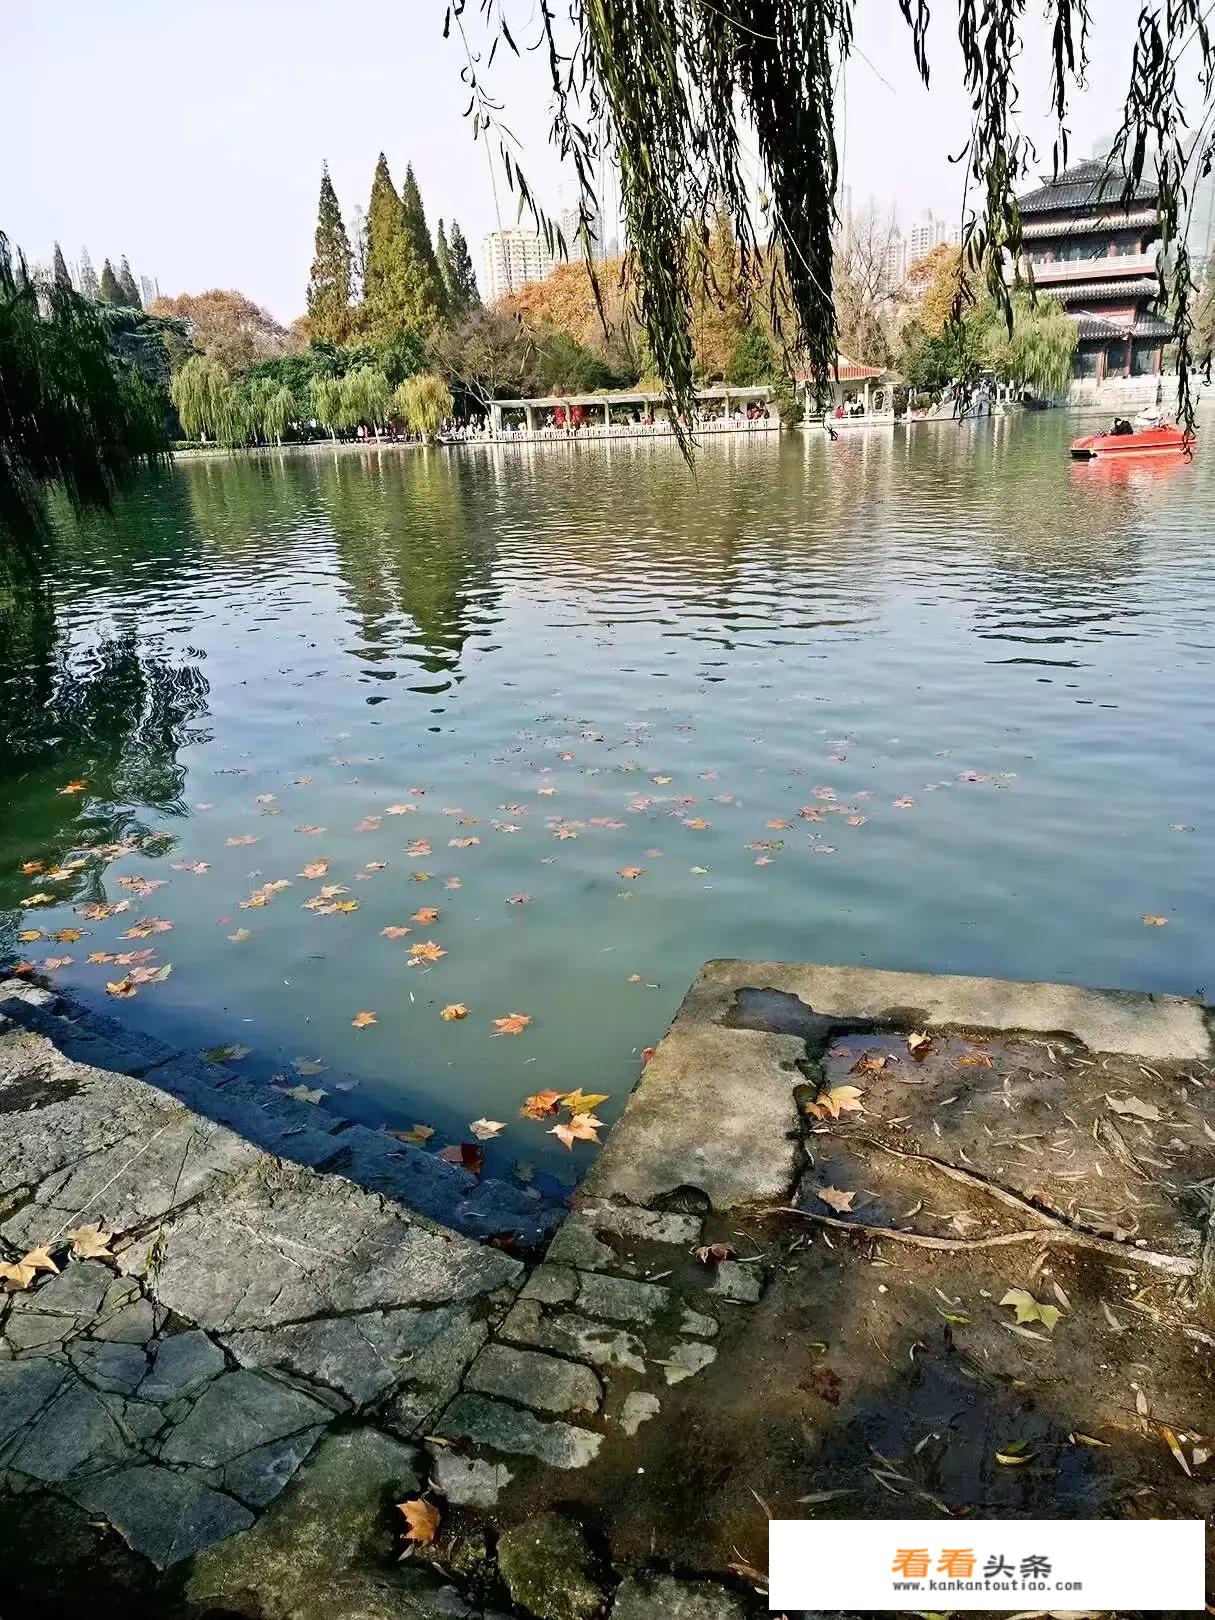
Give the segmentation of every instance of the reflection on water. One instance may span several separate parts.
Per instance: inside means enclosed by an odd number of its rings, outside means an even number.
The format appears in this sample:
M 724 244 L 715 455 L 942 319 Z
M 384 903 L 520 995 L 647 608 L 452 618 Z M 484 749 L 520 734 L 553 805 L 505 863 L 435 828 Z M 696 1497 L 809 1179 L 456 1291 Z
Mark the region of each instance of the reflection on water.
M 522 1096 L 547 1087 L 610 1093 L 609 1121 L 700 962 L 710 956 L 795 957 L 1194 991 L 1212 938 L 1211 581 L 1205 519 L 1215 474 L 1208 460 L 1071 464 L 1072 421 L 1046 416 L 771 442 L 722 438 L 704 446 L 693 477 L 669 442 L 344 452 L 195 461 L 144 481 L 111 519 L 65 526 L 54 575 L 0 611 L 1 942 L 36 963 L 71 953 L 58 981 L 101 1005 L 121 938 L 142 913 L 174 924 L 142 944 L 175 971 L 121 1004 L 122 1017 L 189 1045 L 244 1044 L 250 1073 L 297 1082 L 302 1058 L 327 1107 L 399 1128 L 424 1121 L 452 1140 L 480 1115 L 506 1123 L 490 1162 L 570 1163 L 544 1126 L 516 1119 Z M 122 877 L 163 884 L 114 917 L 82 921 L 72 906 L 133 897 Z M 301 909 L 322 883 L 339 884 L 358 911 Z M 519 1037 L 495 1038 L 493 1020 L 518 1011 L 534 1020 Z M 447 954 L 410 967 L 409 945 L 431 939 Z M 141 846 L 108 862 L 86 851 L 127 841 Z M 89 933 L 71 948 L 49 936 L 76 925 Z M 470 1017 L 444 1023 L 439 1009 L 458 1001 Z M 21 909 L 34 884 L 55 903 Z

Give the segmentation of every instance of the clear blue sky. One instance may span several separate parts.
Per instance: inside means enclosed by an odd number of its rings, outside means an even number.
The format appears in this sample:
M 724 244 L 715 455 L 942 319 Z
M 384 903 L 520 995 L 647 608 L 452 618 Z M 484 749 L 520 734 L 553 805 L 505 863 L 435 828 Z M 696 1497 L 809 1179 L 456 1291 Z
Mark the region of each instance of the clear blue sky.
M 366 200 L 377 153 L 384 148 L 398 184 L 412 161 L 432 225 L 438 216 L 459 218 L 479 267 L 481 236 L 496 223 L 483 144 L 471 141 L 458 41 L 442 39 L 444 0 L 406 0 L 363 9 L 329 0 L 126 0 L 120 7 L 91 0 L 8 0 L 0 72 L 0 146 L 9 156 L 0 185 L 0 225 L 34 260 L 48 260 L 56 238 L 71 261 L 86 243 L 98 271 L 104 258 L 128 254 L 136 272 L 155 275 L 165 293 L 236 286 L 286 321 L 303 310 L 321 163 L 326 157 L 345 213 Z M 952 217 L 960 212 L 961 176 L 946 160 L 962 146 L 969 121 L 947 3 L 933 7 L 931 94 L 914 78 L 908 36 L 893 0 L 859 0 L 857 56 L 846 75 L 845 174 L 858 207 L 871 195 L 883 209 L 895 201 L 907 217 L 927 206 Z M 1092 89 L 1076 104 L 1072 150 L 1086 156 L 1095 138 L 1117 126 L 1139 0 L 1101 0 L 1096 16 Z M 547 145 L 548 111 L 544 64 L 535 54 L 519 65 L 502 51 L 493 72 L 534 186 L 553 208 L 573 195 Z M 1036 20 L 1031 24 L 1023 121 L 1049 166 L 1051 130 L 1046 114 L 1047 34 Z M 519 40 L 534 37 L 531 0 L 505 0 Z

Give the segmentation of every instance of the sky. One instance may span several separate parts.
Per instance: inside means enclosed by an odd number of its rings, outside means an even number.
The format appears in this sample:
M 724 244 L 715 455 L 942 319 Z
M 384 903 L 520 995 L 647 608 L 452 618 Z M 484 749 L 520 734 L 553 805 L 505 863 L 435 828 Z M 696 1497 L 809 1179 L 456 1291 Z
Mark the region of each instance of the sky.
M 0 149 L 10 155 L 0 176 L 0 228 L 35 261 L 48 262 L 56 239 L 71 263 L 85 244 L 99 273 L 103 259 L 127 254 L 136 273 L 153 276 L 166 294 L 234 286 L 287 322 L 303 311 L 321 167 L 326 159 L 345 215 L 366 202 L 378 152 L 385 151 L 397 186 L 412 162 L 433 230 L 437 218 L 459 219 L 479 270 L 481 238 L 497 221 L 484 141 L 473 142 L 458 38 L 443 39 L 444 0 L 407 0 L 362 10 L 331 0 L 125 0 L 121 7 L 90 0 L 6 0 L 0 75 Z M 951 220 L 961 216 L 962 171 L 948 159 L 963 146 L 970 118 L 949 5 L 936 4 L 929 39 L 933 87 L 926 92 L 915 73 L 908 34 L 893 0 L 858 0 L 856 54 L 845 75 L 840 135 L 844 174 L 858 209 L 873 201 L 911 221 L 926 207 Z M 555 210 L 574 200 L 574 189 L 549 146 L 546 65 L 536 53 L 519 62 L 502 51 L 491 74 L 534 190 Z M 1087 156 L 1098 139 L 1117 128 L 1140 0 L 1100 0 L 1092 45 L 1091 88 L 1077 98 L 1071 122 L 1073 155 Z M 1030 6 L 1021 123 L 1049 169 L 1053 130 L 1048 113 L 1048 34 Z M 519 43 L 535 38 L 534 0 L 504 0 Z M 514 223 L 514 204 L 497 171 L 502 222 Z

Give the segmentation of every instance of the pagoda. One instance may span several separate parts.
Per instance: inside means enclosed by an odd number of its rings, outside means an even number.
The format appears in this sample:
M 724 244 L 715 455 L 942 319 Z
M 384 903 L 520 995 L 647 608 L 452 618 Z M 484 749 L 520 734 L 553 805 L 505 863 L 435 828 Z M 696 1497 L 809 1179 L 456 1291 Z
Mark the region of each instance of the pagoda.
M 1110 378 L 1150 378 L 1160 373 L 1163 347 L 1173 329 L 1158 312 L 1159 286 L 1156 261 L 1160 237 L 1156 180 L 1145 175 L 1126 198 L 1124 177 L 1110 169 L 1105 158 L 1094 158 L 1071 166 L 1019 200 L 1025 251 L 1039 297 L 1057 299 L 1078 327 L 1073 376 L 1098 383 Z

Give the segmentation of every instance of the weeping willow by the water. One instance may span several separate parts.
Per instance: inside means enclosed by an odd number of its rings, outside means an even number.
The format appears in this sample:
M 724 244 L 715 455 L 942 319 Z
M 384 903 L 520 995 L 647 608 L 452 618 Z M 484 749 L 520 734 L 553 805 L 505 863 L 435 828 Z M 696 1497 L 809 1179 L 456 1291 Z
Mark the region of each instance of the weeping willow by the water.
M 159 459 L 167 448 L 156 396 L 136 371 L 121 366 L 112 355 L 104 326 L 91 304 L 59 281 L 34 282 L 19 255 L 15 260 L 5 237 L 0 232 L 0 571 L 19 557 L 27 557 L 48 532 L 44 498 L 48 489 L 61 486 L 75 508 L 107 507 L 116 488 L 135 464 Z
M 423 372 L 408 378 L 398 386 L 393 395 L 392 405 L 411 431 L 427 438 L 432 437 L 443 421 L 451 414 L 453 407 L 452 395 L 443 379 L 435 373 Z
M 558 234 L 535 201 L 487 78 L 497 45 L 546 49 L 554 108 L 552 141 L 577 174 L 581 195 L 579 239 L 588 257 L 603 155 L 619 168 L 633 302 L 661 378 L 682 406 L 693 398 L 693 350 L 690 320 L 699 253 L 718 209 L 731 219 L 745 274 L 766 283 L 775 328 L 820 381 L 837 362 L 832 250 L 839 165 L 835 134 L 837 89 L 853 47 L 854 0 L 568 0 L 564 9 L 548 0 L 451 0 L 446 25 L 463 40 L 474 134 L 494 132 L 507 179 L 552 241 Z M 1194 363 L 1191 268 L 1185 246 L 1190 177 L 1209 171 L 1215 155 L 1215 88 L 1207 20 L 1211 0 L 1143 0 L 1133 27 L 1103 4 L 1095 25 L 1123 34 L 1131 63 L 1121 128 L 1110 161 L 1109 200 L 1131 196 L 1147 172 L 1159 190 L 1160 292 L 1173 314 L 1182 412 L 1192 419 L 1189 378 Z M 1038 155 L 1018 127 L 1019 76 L 1025 72 L 1027 0 L 957 0 L 954 21 L 973 118 L 958 134 L 968 182 L 963 233 L 970 266 L 1012 331 L 1014 310 L 1004 270 L 1023 250 L 1016 191 Z M 1053 33 L 1045 64 L 1057 132 L 1052 157 L 1056 172 L 1066 164 L 1069 98 L 1083 82 L 1093 21 L 1089 0 L 1044 0 Z M 929 83 L 929 0 L 897 0 L 917 71 Z M 1200 87 L 1196 115 L 1183 107 L 1184 54 L 1191 49 Z M 765 188 L 757 218 L 752 201 L 752 141 Z M 477 13 L 493 42 L 487 51 L 469 28 Z M 955 322 L 972 290 L 961 280 Z

